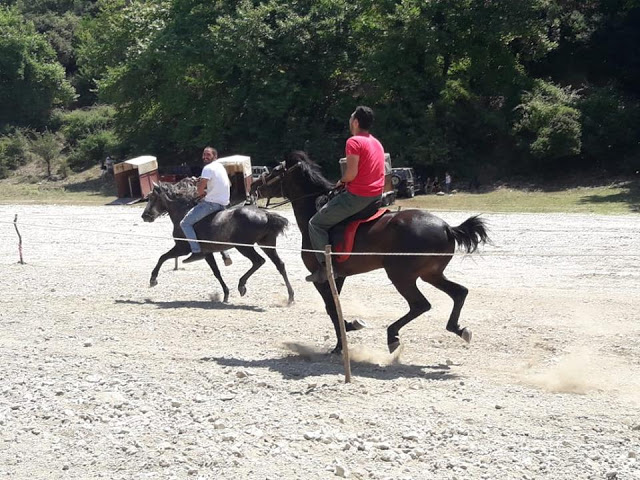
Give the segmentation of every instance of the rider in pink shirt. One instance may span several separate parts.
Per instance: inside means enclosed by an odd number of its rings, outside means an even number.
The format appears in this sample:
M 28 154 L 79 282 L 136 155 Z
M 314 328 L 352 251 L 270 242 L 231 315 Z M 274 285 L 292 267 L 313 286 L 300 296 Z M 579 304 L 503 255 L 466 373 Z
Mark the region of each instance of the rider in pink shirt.
M 338 223 L 358 213 L 380 199 L 383 193 L 385 168 L 384 149 L 379 141 L 368 132 L 375 118 L 372 109 L 365 106 L 358 106 L 350 118 L 349 123 L 350 131 L 353 136 L 348 139 L 346 145 L 346 168 L 341 178 L 336 184 L 336 188 L 345 185 L 346 189 L 328 202 L 309 220 L 309 234 L 313 249 L 323 251 L 325 246 L 329 243 L 329 230 Z M 327 281 L 324 263 L 324 256 L 321 252 L 317 254 L 319 266 L 312 274 L 306 277 L 307 281 L 322 283 Z

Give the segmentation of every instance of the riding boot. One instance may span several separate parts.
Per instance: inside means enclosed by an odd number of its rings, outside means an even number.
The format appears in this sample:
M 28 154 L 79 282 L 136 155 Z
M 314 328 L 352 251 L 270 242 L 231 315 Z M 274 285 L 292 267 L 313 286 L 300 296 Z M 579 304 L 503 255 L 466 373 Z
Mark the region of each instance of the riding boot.
M 316 283 L 323 283 L 327 281 L 326 268 L 324 264 L 320 264 L 319 268 L 311 274 L 304 278 L 306 281 Z M 333 278 L 336 279 L 340 277 L 334 270 L 333 274 Z
M 319 283 L 323 283 L 327 281 L 327 278 L 325 268 L 322 264 L 318 269 L 304 279 L 308 282 Z

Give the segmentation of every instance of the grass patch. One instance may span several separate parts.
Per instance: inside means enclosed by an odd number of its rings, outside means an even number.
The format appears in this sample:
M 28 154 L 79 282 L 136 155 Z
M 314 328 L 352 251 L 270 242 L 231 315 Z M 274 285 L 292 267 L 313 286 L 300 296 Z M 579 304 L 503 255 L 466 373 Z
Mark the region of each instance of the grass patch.
M 395 202 L 404 208 L 420 208 L 432 211 L 443 210 L 454 210 L 478 212 L 510 212 L 543 213 L 561 212 L 572 213 L 619 214 L 640 213 L 640 189 L 637 182 L 629 181 L 607 186 L 569 188 L 564 190 L 544 191 L 530 191 L 501 187 L 486 193 L 473 193 L 461 192 L 451 195 L 420 195 L 410 199 L 400 199 Z
M 411 199 L 398 199 L 395 204 L 404 208 L 419 208 L 435 211 L 508 212 L 542 213 L 563 212 L 571 213 L 618 214 L 640 213 L 640 180 L 630 180 L 602 186 L 543 189 L 499 187 L 489 192 L 481 193 L 460 192 L 452 195 L 419 195 Z M 0 204 L 56 204 L 79 205 L 104 205 L 116 200 L 115 184 L 112 177 L 102 178 L 100 169 L 96 166 L 83 172 L 72 175 L 63 180 L 53 181 L 43 180 L 42 173 L 24 169 L 8 179 L 0 180 Z M 273 204 L 282 199 L 273 199 Z
M 102 178 L 100 167 L 95 167 L 80 173 L 72 175 L 62 180 L 44 180 L 41 175 L 35 173 L 16 175 L 0 181 L 0 204 L 54 204 L 77 205 L 105 205 L 117 199 L 113 177 Z

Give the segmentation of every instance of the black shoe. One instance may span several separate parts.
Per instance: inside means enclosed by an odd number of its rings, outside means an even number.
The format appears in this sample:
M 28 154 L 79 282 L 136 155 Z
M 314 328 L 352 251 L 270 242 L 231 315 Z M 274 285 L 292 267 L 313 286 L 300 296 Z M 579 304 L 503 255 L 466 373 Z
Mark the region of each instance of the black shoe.
M 205 253 L 201 252 L 196 252 L 198 253 L 193 253 L 188 257 L 182 261 L 183 265 L 185 263 L 191 263 L 205 258 Z
M 323 283 L 327 281 L 327 278 L 326 273 L 324 267 L 320 267 L 322 268 L 319 268 L 314 272 L 306 277 L 305 280 L 308 282 L 319 283 Z

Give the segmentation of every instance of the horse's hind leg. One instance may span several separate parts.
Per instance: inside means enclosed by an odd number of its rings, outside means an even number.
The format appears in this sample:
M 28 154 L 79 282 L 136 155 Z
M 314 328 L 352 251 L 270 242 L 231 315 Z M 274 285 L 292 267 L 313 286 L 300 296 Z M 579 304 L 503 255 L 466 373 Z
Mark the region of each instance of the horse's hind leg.
M 458 321 L 463 306 L 469 290 L 465 287 L 449 280 L 442 274 L 435 278 L 427 277 L 422 277 L 424 281 L 428 282 L 436 288 L 444 292 L 452 298 L 454 305 L 447 324 L 446 329 L 451 332 L 456 334 L 462 338 L 469 344 L 472 338 L 472 331 L 468 328 L 460 328 Z
M 246 293 L 246 283 L 253 273 L 263 265 L 267 261 L 252 247 L 245 247 L 236 247 L 238 251 L 252 262 L 252 266 L 240 279 L 238 285 L 238 290 L 241 296 L 244 296 Z
M 416 284 L 417 277 L 407 276 L 406 272 L 402 273 L 391 273 L 387 271 L 389 277 L 396 289 L 405 299 L 409 305 L 410 309 L 408 313 L 396 321 L 387 328 L 387 336 L 388 350 L 392 353 L 399 347 L 400 343 L 398 334 L 401 328 L 420 315 L 431 309 L 431 305 L 418 288 Z
M 266 247 L 275 247 L 276 242 L 274 237 L 274 239 L 268 239 L 264 241 L 259 243 L 263 251 L 276 267 L 278 271 L 284 279 L 288 293 L 288 305 L 292 304 L 294 300 L 294 292 L 290 283 L 287 276 L 286 269 L 284 263 L 280 258 L 275 249 L 276 248 L 263 248 Z
M 153 287 L 157 285 L 157 277 L 160 269 L 163 263 L 167 260 L 171 258 L 176 258 L 180 256 L 185 254 L 185 246 L 178 243 L 164 254 L 160 256 L 160 257 L 155 267 L 152 272 L 150 280 L 150 287 Z
M 205 259 L 208 264 L 213 272 L 214 275 L 219 282 L 223 290 L 224 297 L 223 301 L 224 303 L 228 302 L 229 290 L 222 278 L 221 274 L 214 257 L 213 253 L 208 253 L 205 257 Z

